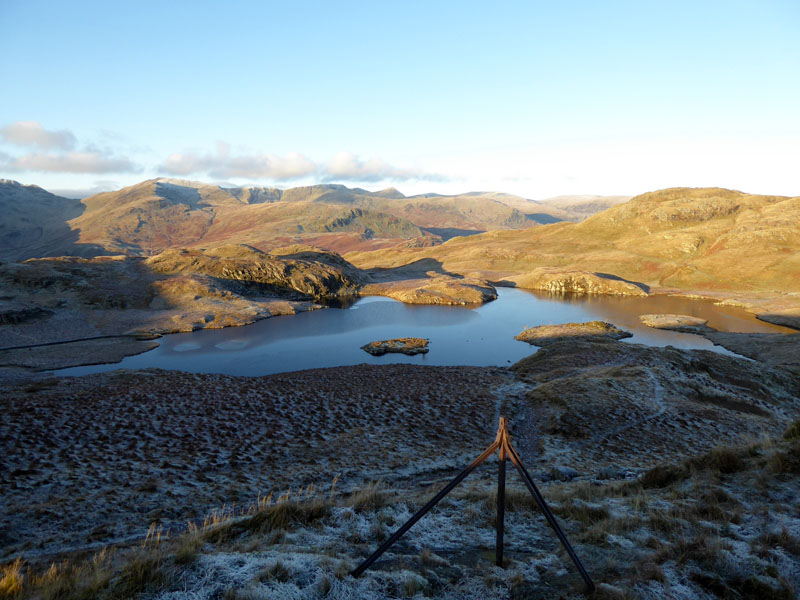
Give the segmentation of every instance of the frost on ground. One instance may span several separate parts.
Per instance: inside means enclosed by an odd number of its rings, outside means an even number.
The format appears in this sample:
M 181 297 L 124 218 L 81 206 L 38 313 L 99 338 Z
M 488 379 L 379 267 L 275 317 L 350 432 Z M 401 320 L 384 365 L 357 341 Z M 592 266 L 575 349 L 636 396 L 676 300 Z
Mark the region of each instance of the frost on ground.
M 408 492 L 371 485 L 347 494 L 311 494 L 298 501 L 283 499 L 263 503 L 248 515 L 212 521 L 181 535 L 159 540 L 154 535 L 139 547 L 118 549 L 115 556 L 91 559 L 79 567 L 57 566 L 28 584 L 26 597 L 103 598 L 137 597 L 150 600 L 283 599 L 435 597 L 450 599 L 583 597 L 582 581 L 524 487 L 510 480 L 506 503 L 506 543 L 503 569 L 494 565 L 495 517 L 494 468 L 458 487 L 357 579 L 349 573 L 434 493 L 432 489 Z M 594 598 L 763 598 L 792 600 L 800 586 L 800 515 L 797 511 L 797 480 L 800 473 L 800 424 L 798 420 L 783 436 L 748 445 L 719 449 L 679 462 L 657 466 L 628 481 L 605 481 L 589 478 L 543 485 L 543 493 L 598 588 Z
M 429 494 L 419 494 L 404 501 L 378 489 L 330 503 L 329 509 L 305 522 L 309 515 L 299 512 L 278 535 L 228 523 L 198 534 L 203 541 L 191 566 L 171 581 L 171 590 L 153 591 L 148 597 L 169 600 L 226 598 L 275 599 L 424 597 L 471 598 L 581 597 L 582 582 L 524 488 L 511 484 L 506 505 L 506 560 L 503 569 L 494 565 L 495 501 L 492 477 L 485 476 L 457 490 L 417 524 L 358 580 L 348 573 L 425 501 Z M 634 481 L 608 482 L 586 479 L 544 487 L 554 511 L 598 586 L 597 598 L 793 598 L 800 585 L 800 516 L 796 509 L 797 476 L 800 472 L 800 423 L 782 439 L 720 450 L 681 462 L 652 468 Z
M 794 373 L 714 353 L 588 340 L 552 344 L 510 369 L 392 365 L 326 369 L 253 378 L 187 374 L 152 370 L 10 383 L 3 388 L 0 428 L 0 515 L 1 583 L 19 581 L 22 597 L 81 598 L 382 598 L 387 597 L 512 598 L 581 596 L 582 581 L 513 471 L 508 477 L 505 568 L 494 567 L 496 461 L 492 458 L 415 526 L 358 580 L 348 573 L 493 440 L 499 414 L 509 417 L 513 441 L 598 587 L 597 598 L 794 598 L 800 587 L 800 484 L 800 425 L 788 426 L 800 416 L 800 383 Z
M 373 480 L 438 479 L 467 461 L 493 438 L 496 399 L 490 390 L 511 379 L 507 370 L 478 368 L 362 365 L 249 378 L 159 371 L 123 371 L 77 378 L 60 378 L 6 386 L 1 397 L 4 418 L 0 423 L 0 483 L 4 492 L 0 513 L 0 561 L 22 555 L 26 558 L 143 536 L 153 521 L 167 529 L 185 528 L 187 519 L 201 520 L 214 509 L 235 512 L 264 496 L 309 488 L 326 489 L 337 479 L 337 488 L 345 491 Z

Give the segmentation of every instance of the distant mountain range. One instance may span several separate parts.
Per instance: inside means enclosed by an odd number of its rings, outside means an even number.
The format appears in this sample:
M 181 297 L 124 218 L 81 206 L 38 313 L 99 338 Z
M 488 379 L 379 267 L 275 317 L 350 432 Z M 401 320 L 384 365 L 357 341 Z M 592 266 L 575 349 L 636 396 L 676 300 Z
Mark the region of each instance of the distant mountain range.
M 392 187 L 378 192 L 336 185 L 319 185 L 286 189 L 254 186 L 231 188 L 197 182 L 162 178 L 76 200 L 56 196 L 39 187 L 0 179 L 0 259 L 17 261 L 35 257 L 69 255 L 92 256 L 113 254 L 152 255 L 169 248 L 214 246 L 240 242 L 265 250 L 290 244 L 310 244 L 341 253 L 397 247 L 425 247 L 437 245 L 454 237 L 504 229 L 523 229 L 566 220 L 578 220 L 629 198 L 620 196 L 608 197 L 594 196 L 562 197 L 547 201 L 535 201 L 508 194 L 475 192 L 451 196 L 428 194 L 407 197 Z

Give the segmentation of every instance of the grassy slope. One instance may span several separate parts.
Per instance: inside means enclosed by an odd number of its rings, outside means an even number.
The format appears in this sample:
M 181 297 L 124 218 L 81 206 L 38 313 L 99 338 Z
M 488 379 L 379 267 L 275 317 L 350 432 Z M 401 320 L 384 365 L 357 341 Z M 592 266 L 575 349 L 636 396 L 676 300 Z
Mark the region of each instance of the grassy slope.
M 365 253 L 350 253 L 348 259 L 363 268 L 398 266 L 424 258 L 438 259 L 446 270 L 461 272 L 481 271 L 490 275 L 521 273 L 540 266 L 568 267 L 608 273 L 657 287 L 704 290 L 775 291 L 800 291 L 800 198 L 761 196 L 714 188 L 675 188 L 642 195 L 591 217 L 580 223 L 561 223 L 520 231 L 494 231 L 478 236 L 454 239 L 440 246 L 413 251 L 396 249 Z

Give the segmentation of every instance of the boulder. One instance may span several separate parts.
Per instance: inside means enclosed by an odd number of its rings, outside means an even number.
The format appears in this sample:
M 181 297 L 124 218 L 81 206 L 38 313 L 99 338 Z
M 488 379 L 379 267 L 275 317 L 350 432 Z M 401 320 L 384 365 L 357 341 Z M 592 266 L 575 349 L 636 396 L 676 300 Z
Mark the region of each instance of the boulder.
M 542 290 L 559 293 L 594 294 L 623 295 L 630 296 L 647 296 L 646 286 L 627 281 L 612 275 L 599 274 L 586 271 L 541 267 L 525 273 L 505 279 L 513 283 L 518 287 L 526 289 Z

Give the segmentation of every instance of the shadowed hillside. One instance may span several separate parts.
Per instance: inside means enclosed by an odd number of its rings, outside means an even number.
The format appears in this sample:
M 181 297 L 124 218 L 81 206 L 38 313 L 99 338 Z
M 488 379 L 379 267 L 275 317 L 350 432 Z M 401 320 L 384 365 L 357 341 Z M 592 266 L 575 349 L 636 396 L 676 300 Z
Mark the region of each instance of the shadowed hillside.
M 0 178 L 0 260 L 18 261 L 33 257 L 56 256 L 67 254 L 83 256 L 93 256 L 102 251 L 99 247 L 89 244 L 78 245 L 79 232 L 69 226 L 68 221 L 81 215 L 85 208 L 80 201 L 54 195 L 35 185 L 23 185 L 15 181 Z

